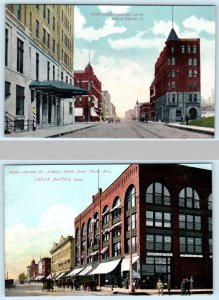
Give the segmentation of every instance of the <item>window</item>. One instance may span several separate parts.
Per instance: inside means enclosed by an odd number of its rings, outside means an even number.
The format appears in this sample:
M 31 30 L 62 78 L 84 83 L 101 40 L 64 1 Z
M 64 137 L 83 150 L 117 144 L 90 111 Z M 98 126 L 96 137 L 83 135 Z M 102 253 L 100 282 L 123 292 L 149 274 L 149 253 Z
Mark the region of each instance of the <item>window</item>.
M 147 211 L 146 214 L 146 226 L 160 227 L 169 228 L 171 227 L 171 215 L 170 213 L 154 211 Z
M 11 83 L 6 81 L 5 82 L 5 96 L 7 96 L 11 95 L 10 89 Z
M 16 17 L 20 22 L 21 18 L 21 5 L 16 5 Z
M 187 52 L 190 53 L 191 51 L 191 46 L 189 45 L 187 45 Z
M 55 17 L 53 17 L 53 31 L 55 31 Z
M 181 48 L 181 53 L 185 53 L 185 45 L 182 45 Z
M 88 234 L 92 233 L 92 221 L 90 218 L 88 221 Z
M 63 81 L 63 72 L 61 70 L 61 81 Z
M 192 66 L 192 58 L 189 58 L 188 61 L 188 65 L 191 66 Z
M 195 92 L 196 90 L 197 92 L 197 84 L 198 83 L 194 82 L 194 88 L 193 86 Z
M 196 66 L 197 66 L 197 58 L 194 58 L 193 61 L 193 65 Z
M 180 237 L 180 253 L 197 254 L 201 254 L 202 252 L 202 240 L 201 238 L 187 237 Z
M 197 103 L 197 94 L 194 94 L 194 102 Z
M 186 187 L 180 192 L 179 197 L 179 206 L 182 207 L 192 208 L 196 209 L 200 209 L 200 201 L 199 197 L 197 193 L 194 189 L 190 187 Z
M 85 251 L 85 241 L 82 241 L 81 246 L 81 251 Z
M 176 61 L 175 63 L 175 57 L 172 57 L 172 65 L 175 65 Z
M 29 27 L 32 32 L 32 12 L 30 12 L 30 18 Z
M 53 82 L 55 79 L 55 66 L 53 64 Z
M 66 83 L 68 83 L 68 76 L 66 76 Z
M 189 78 L 193 77 L 192 76 L 192 70 L 190 68 L 188 74 Z
M 168 70 L 168 77 L 171 77 L 171 70 Z
M 190 82 L 189 81 L 188 86 L 189 91 L 192 91 L 192 82 Z
M 8 66 L 8 40 L 9 42 L 8 35 L 8 29 L 5 29 L 5 66 Z
M 55 40 L 53 38 L 53 52 L 55 55 Z
M 170 82 L 168 82 L 168 91 L 170 91 Z
M 135 229 L 136 229 L 136 213 L 132 214 L 132 230 Z
M 192 100 L 192 94 L 189 94 L 189 101 L 191 104 Z
M 43 27 L 43 43 L 45 46 L 46 42 L 46 31 Z
M 24 98 L 25 100 L 24 91 L 25 91 L 24 87 L 23 87 L 16 85 L 16 115 L 23 116 L 24 114 Z
M 51 34 L 47 33 L 47 46 L 50 50 L 50 35 Z
M 121 234 L 121 227 L 118 226 L 114 228 L 113 231 L 113 237 L 120 236 Z M 107 235 L 109 238 L 109 232 L 106 232 L 108 233 L 104 235 Z
M 209 243 L 209 253 L 212 254 L 213 252 L 213 242 L 211 238 L 210 237 L 208 241 Z
M 148 275 L 162 274 L 162 273 L 166 275 L 168 274 L 168 278 L 170 279 L 170 263 L 171 259 L 168 257 L 153 257 L 147 256 L 146 259 L 146 264 L 147 266 L 145 271 L 146 275 L 148 272 Z M 168 280 L 167 281 L 168 283 Z
M 137 238 L 138 237 L 134 236 L 132 238 L 132 252 L 136 252 L 137 250 Z M 128 239 L 130 238 L 126 239 L 125 244 L 125 253 L 130 253 L 130 239 Z
M 24 44 L 21 40 L 17 38 L 17 71 L 21 73 L 23 73 L 23 62 L 24 48 Z
M 195 69 L 193 74 L 195 75 L 192 75 L 196 78 L 198 75 L 197 69 L 196 71 Z
M 180 229 L 195 230 L 201 230 L 201 216 L 189 215 L 180 214 L 179 217 L 179 227 Z
M 170 252 L 172 247 L 172 240 L 171 236 L 165 235 L 159 235 L 147 234 L 146 237 L 146 249 L 148 250 L 155 251 L 159 251 Z
M 170 58 L 168 58 L 168 65 L 170 65 Z
M 50 63 L 51 62 L 47 61 L 47 80 L 50 80 Z
M 105 206 L 102 214 L 102 220 L 103 224 L 105 224 L 109 223 L 109 211 L 108 206 Z
M 47 23 L 50 24 L 50 11 L 51 10 L 47 9 Z
M 46 5 L 43 5 L 43 18 L 46 19 Z
M 176 85 L 175 87 L 175 82 L 172 82 L 172 90 L 176 90 L 175 89 Z M 175 95 L 174 94 L 174 96 L 175 96 Z
M 36 52 L 36 79 L 38 82 L 39 78 L 39 53 Z
M 129 187 L 129 188 L 126 194 L 125 202 L 126 210 L 131 209 L 131 207 L 135 207 L 136 205 L 136 195 L 135 188 L 136 187 L 133 186 Z
M 39 38 L 39 22 L 40 21 L 36 20 L 35 27 L 35 33 L 37 38 Z
M 82 238 L 84 238 L 86 234 L 85 222 L 84 224 L 83 222 L 81 233 Z
M 172 77 L 175 77 L 175 70 L 173 68 L 172 73 Z
M 166 187 L 162 184 L 157 182 L 153 183 L 148 187 L 148 188 L 146 192 L 146 203 L 165 205 L 170 205 L 170 196 L 169 192 Z
M 172 45 L 171 49 L 171 53 L 174 53 L 175 51 L 175 49 Z
M 113 256 L 117 256 L 121 255 L 121 242 L 116 242 L 118 243 L 114 243 L 113 246 L 113 254 L 112 252 Z
M 193 53 L 196 54 L 197 52 L 197 46 L 195 45 L 193 45 Z
M 112 211 L 112 217 L 113 219 L 121 216 L 121 202 L 120 198 L 116 198 L 114 201 Z
M 104 234 L 103 232 L 102 239 L 103 237 L 103 242 L 105 242 L 109 240 L 109 232 L 105 232 Z M 114 230 L 113 233 L 114 234 L 116 234 L 118 232 L 122 233 L 121 232 L 119 228 L 118 230 Z M 117 235 L 119 235 L 118 233 Z

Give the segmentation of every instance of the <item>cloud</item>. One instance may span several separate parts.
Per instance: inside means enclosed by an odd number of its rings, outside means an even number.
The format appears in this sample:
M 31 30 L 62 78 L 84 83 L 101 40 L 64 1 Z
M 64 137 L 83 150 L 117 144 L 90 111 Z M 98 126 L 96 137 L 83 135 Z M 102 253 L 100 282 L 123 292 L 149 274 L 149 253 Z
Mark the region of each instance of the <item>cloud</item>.
M 167 39 L 168 36 L 172 28 L 172 22 L 170 21 L 165 21 L 161 20 L 157 22 L 155 20 L 153 26 L 152 31 L 154 35 L 163 35 Z M 175 23 L 174 22 L 173 27 L 177 34 L 180 30 L 179 29 L 179 26 Z
M 96 29 L 92 26 L 88 27 L 86 27 L 86 20 L 84 16 L 81 13 L 78 7 L 75 7 L 75 25 L 76 23 L 75 30 L 75 37 L 79 39 L 80 38 L 84 39 L 87 41 L 96 41 L 100 39 L 101 38 L 117 33 L 122 33 L 126 31 L 126 28 L 123 26 L 115 26 L 115 21 L 110 18 L 107 18 L 102 28 Z
M 215 34 L 215 22 L 213 21 L 209 21 L 205 19 L 201 18 L 197 18 L 197 17 L 193 15 L 183 21 L 183 25 L 185 28 L 194 30 L 194 31 L 199 33 L 203 31 L 209 34 Z
M 101 5 L 97 7 L 99 8 L 99 10 L 103 13 L 111 12 L 114 13 L 127 13 L 131 7 L 132 6 L 115 6 L 105 5 Z
M 119 50 L 124 49 L 143 49 L 160 48 L 162 44 L 164 44 L 165 39 L 153 38 L 155 39 L 149 38 L 143 38 L 143 34 L 142 32 L 138 32 L 138 34 L 129 38 L 124 39 L 120 39 L 114 40 L 110 38 L 109 37 L 108 42 L 111 47 L 111 48 Z
M 49 252 L 52 247 L 54 242 L 58 242 L 62 234 L 65 237 L 74 233 L 74 220 L 77 214 L 72 208 L 58 204 L 52 206 L 42 214 L 42 216 L 39 225 L 33 228 L 30 228 L 21 223 L 5 228 L 5 269 L 9 274 L 10 278 L 16 279 L 21 272 L 26 273 L 26 268 L 34 258 L 37 262 L 40 257 L 50 256 Z

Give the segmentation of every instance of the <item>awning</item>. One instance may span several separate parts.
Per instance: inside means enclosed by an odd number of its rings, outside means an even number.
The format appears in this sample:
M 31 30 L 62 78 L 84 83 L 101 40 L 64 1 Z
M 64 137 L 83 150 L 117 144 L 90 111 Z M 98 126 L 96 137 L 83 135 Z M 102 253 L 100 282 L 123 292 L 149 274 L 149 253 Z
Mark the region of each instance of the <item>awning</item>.
M 103 254 L 108 250 L 109 246 L 107 246 L 103 248 L 100 253 Z
M 67 83 L 62 81 L 52 81 L 48 80 L 50 81 L 32 81 L 29 86 L 30 88 L 35 90 L 38 91 L 42 91 L 48 93 L 53 94 L 58 97 L 63 98 L 68 98 L 79 95 L 89 95 L 89 93 L 88 91 L 81 88 Z
M 40 275 L 39 275 L 34 279 L 36 280 L 40 280 L 44 278 L 46 276 Z
M 76 269 L 75 269 L 68 274 L 67 276 L 74 276 L 81 272 L 84 268 L 78 268 Z
M 65 272 L 61 273 L 56 279 L 57 280 L 63 278 L 61 277 L 65 277 L 63 276 L 67 273 Z
M 75 117 L 82 117 L 83 115 L 83 108 L 75 108 Z
M 93 107 L 91 107 L 91 111 L 90 112 L 92 117 L 99 117 L 99 116 L 95 111 Z
M 121 203 L 119 203 L 111 209 L 110 212 L 113 212 L 115 209 L 120 208 L 121 208 Z
M 46 279 L 52 279 L 52 275 L 51 274 L 47 276 Z
M 122 260 L 121 268 L 121 272 L 128 271 L 130 270 L 130 258 L 127 258 Z M 132 264 L 134 264 L 139 258 L 139 256 L 136 256 L 132 257 Z
M 77 275 L 80 276 L 88 275 L 88 273 L 92 270 L 92 266 L 87 266 L 81 273 L 80 271 L 80 274 Z
M 118 265 L 121 260 L 122 259 L 118 259 L 118 260 L 111 261 L 103 263 L 100 263 L 96 269 L 89 274 L 89 275 L 102 274 L 107 274 L 113 271 Z
M 89 254 L 89 257 L 93 256 L 97 254 L 98 254 L 99 250 L 97 250 Z
M 112 229 L 121 225 L 121 221 L 117 223 L 112 226 Z

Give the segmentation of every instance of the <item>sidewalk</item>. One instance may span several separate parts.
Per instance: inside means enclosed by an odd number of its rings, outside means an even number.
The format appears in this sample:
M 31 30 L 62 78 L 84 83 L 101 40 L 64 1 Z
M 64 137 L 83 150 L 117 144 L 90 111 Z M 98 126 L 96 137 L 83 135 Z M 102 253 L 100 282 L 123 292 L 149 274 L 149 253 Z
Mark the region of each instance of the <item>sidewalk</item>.
M 113 288 L 113 292 L 111 287 L 101 287 L 101 290 L 99 291 L 107 292 L 107 291 L 112 294 L 116 294 L 131 295 L 158 295 L 158 293 L 157 289 L 136 289 L 135 292 L 130 293 L 129 289 L 121 288 Z M 193 289 L 191 293 L 191 295 L 204 294 L 208 295 L 213 293 L 213 290 L 211 289 Z M 172 289 L 170 294 L 173 295 L 181 295 L 181 290 L 179 289 Z M 168 290 L 164 288 L 163 295 L 168 295 Z
M 60 126 L 54 126 L 42 128 L 37 128 L 36 131 L 18 132 L 5 135 L 6 138 L 12 138 L 16 137 L 21 138 L 21 137 L 28 138 L 54 138 L 62 136 L 66 134 L 67 134 L 95 126 L 96 126 L 100 123 L 75 123 L 75 124 Z
M 177 123 L 162 123 L 166 126 L 175 128 L 185 130 L 201 133 L 213 135 L 213 137 L 215 132 L 214 128 L 201 127 L 188 125 L 185 125 Z

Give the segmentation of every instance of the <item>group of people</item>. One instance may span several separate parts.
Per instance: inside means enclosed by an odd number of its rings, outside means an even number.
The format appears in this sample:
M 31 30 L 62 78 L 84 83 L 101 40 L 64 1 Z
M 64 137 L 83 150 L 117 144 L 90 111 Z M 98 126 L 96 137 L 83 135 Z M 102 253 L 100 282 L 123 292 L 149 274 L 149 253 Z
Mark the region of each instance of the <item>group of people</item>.
M 181 295 L 190 295 L 191 293 L 192 288 L 193 290 L 193 278 L 192 276 L 189 278 L 183 279 L 181 283 Z

